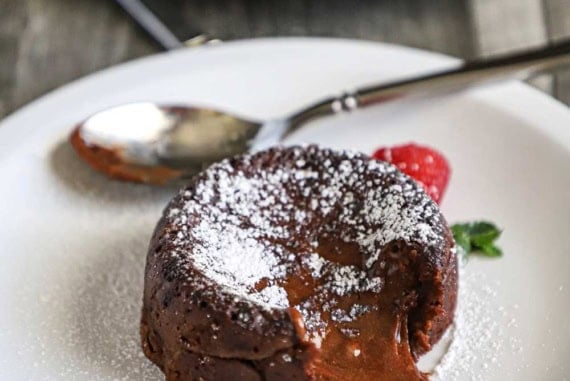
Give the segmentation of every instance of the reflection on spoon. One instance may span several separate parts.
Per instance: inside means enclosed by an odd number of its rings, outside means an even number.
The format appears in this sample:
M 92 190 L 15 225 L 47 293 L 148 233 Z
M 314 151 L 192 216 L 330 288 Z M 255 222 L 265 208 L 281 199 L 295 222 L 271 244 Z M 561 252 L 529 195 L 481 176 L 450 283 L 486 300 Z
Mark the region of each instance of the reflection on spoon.
M 93 115 L 73 131 L 70 138 L 71 143 L 81 158 L 97 170 L 117 179 L 129 181 L 158 184 L 165 184 L 194 173 L 211 163 L 242 152 L 244 144 L 251 140 L 260 128 L 260 124 L 235 118 L 229 115 L 206 109 L 178 107 L 162 107 L 152 103 L 145 102 L 129 104 L 112 108 Z

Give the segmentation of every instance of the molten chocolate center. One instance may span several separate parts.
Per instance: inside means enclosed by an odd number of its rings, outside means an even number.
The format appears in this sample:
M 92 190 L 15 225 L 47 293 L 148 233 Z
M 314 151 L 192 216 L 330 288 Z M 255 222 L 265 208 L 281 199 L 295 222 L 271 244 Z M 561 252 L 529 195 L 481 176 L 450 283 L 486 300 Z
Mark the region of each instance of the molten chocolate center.
M 317 380 L 423 380 L 427 377 L 418 371 L 409 345 L 408 330 L 410 311 L 417 306 L 419 283 L 417 251 L 403 242 L 394 242 L 382 249 L 376 266 L 366 271 L 358 246 L 336 239 L 326 238 L 320 240 L 316 251 L 325 265 L 316 273 L 299 254 L 300 271 L 278 281 L 279 285 L 285 289 L 291 307 L 290 314 L 302 341 L 316 348 L 314 356 L 307 370 Z M 381 284 L 366 291 L 366 284 L 371 280 L 380 280 Z M 256 288 L 260 291 L 268 285 L 261 281 Z

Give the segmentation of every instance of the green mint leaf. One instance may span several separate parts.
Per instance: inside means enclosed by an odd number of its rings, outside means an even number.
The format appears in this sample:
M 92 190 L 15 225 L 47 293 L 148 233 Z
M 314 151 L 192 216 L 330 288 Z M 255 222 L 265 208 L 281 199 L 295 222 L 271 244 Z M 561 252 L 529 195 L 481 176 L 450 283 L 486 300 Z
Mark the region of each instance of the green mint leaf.
M 463 232 L 468 233 L 470 230 L 470 224 L 466 223 L 458 223 L 451 226 L 451 229 L 454 234 L 457 232 Z
M 495 224 L 485 221 L 476 221 L 468 223 L 461 223 L 452 225 L 451 228 L 456 244 L 464 255 L 466 257 L 472 253 L 476 252 L 489 257 L 498 257 L 502 256 L 502 251 L 493 243 L 499 238 L 501 231 Z
M 478 251 L 484 255 L 490 257 L 501 257 L 502 255 L 502 250 L 493 244 L 488 244 L 490 245 L 485 245 L 480 247 Z
M 483 246 L 491 244 L 493 242 L 500 236 L 501 232 L 496 226 L 495 224 L 489 222 L 483 221 L 471 223 L 470 226 L 470 234 L 472 243 L 477 246 Z
M 467 230 L 463 225 L 453 225 L 451 228 L 456 244 L 463 250 L 465 254 L 470 253 L 472 248 L 471 243 L 470 237 Z

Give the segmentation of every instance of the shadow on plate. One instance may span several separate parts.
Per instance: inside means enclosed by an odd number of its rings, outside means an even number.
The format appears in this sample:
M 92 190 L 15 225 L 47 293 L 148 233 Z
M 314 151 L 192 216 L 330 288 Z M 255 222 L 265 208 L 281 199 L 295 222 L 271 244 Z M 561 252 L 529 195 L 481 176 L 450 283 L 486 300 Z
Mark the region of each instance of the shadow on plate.
M 178 185 L 173 185 L 162 187 L 131 183 L 112 180 L 93 170 L 77 156 L 70 144 L 66 141 L 62 141 L 55 146 L 50 155 L 50 166 L 57 179 L 67 188 L 81 196 L 114 203 L 130 204 L 137 203 L 144 203 L 164 197 L 171 197 L 180 186 Z

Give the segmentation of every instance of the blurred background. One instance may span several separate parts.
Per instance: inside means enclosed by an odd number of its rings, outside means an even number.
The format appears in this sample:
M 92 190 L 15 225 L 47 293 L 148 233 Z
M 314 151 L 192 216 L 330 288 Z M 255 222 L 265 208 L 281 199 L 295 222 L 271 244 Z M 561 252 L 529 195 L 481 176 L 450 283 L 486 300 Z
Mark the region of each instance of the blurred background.
M 395 43 L 431 50 L 463 58 L 471 58 L 503 53 L 535 46 L 570 37 L 570 0 L 287 0 L 144 0 L 145 4 L 169 27 L 181 41 L 202 33 L 225 40 L 273 36 L 318 36 L 354 38 Z M 163 48 L 151 38 L 112 0 L 0 0 L 0 119 L 35 98 L 74 79 L 115 64 L 160 52 Z M 532 84 L 551 94 L 566 104 L 570 104 L 570 70 L 547 74 L 533 80 Z

